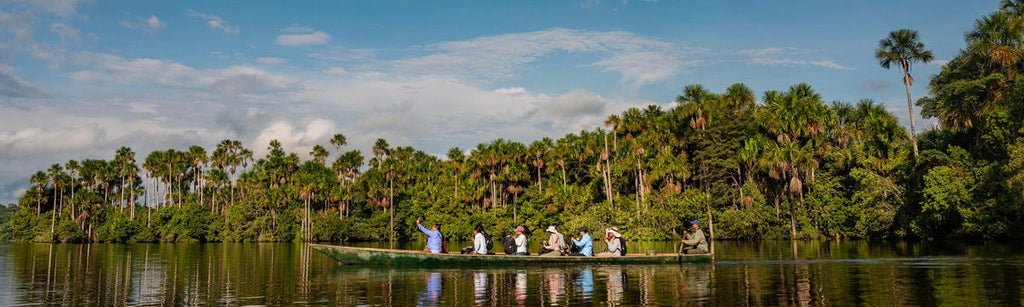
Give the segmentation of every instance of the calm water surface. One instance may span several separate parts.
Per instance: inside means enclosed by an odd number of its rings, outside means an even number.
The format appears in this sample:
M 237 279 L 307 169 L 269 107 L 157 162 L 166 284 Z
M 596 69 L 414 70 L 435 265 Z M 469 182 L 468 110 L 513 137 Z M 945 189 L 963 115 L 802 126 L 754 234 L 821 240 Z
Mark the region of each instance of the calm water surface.
M 343 266 L 299 244 L 276 243 L 258 244 L 0 244 L 0 306 L 57 305 L 133 306 L 144 305 L 317 305 L 451 306 L 620 305 L 812 306 L 843 305 L 883 306 L 942 305 L 969 306 L 1019 305 L 1024 304 L 1024 255 L 1021 243 L 995 243 L 963 246 L 955 243 L 798 242 L 795 248 L 788 242 L 718 242 L 714 264 L 646 265 L 533 266 L 518 268 L 450 268 L 434 269 Z M 630 250 L 671 253 L 677 246 L 672 242 L 631 243 Z

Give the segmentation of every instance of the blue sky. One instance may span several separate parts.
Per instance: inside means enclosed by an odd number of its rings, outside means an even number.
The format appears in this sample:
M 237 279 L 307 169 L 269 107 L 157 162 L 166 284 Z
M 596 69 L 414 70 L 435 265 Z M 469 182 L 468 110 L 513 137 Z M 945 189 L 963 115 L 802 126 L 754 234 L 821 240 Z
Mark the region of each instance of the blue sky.
M 657 104 L 667 108 L 685 85 L 699 83 L 718 93 L 734 82 L 743 82 L 759 93 L 807 81 L 828 100 L 855 101 L 866 97 L 883 103 L 905 123 L 909 122 L 899 72 L 881 69 L 872 55 L 878 43 L 891 29 L 915 28 L 937 61 L 915 66 L 914 98 L 926 94 L 926 80 L 964 46 L 963 35 L 976 19 L 997 9 L 998 1 L 885 1 L 863 0 L 809 1 L 315 1 L 152 1 L 0 0 L 0 203 L 14 203 L 27 187 L 29 174 L 70 159 L 111 158 L 118 146 L 131 146 L 140 162 L 150 151 L 201 145 L 211 150 L 221 139 L 238 139 L 260 156 L 271 138 L 280 140 L 288 150 L 303 154 L 340 131 L 348 136 L 351 148 L 367 151 L 376 138 L 442 155 L 451 147 L 469 148 L 501 137 L 525 142 L 600 127 L 603 119 L 628 108 Z

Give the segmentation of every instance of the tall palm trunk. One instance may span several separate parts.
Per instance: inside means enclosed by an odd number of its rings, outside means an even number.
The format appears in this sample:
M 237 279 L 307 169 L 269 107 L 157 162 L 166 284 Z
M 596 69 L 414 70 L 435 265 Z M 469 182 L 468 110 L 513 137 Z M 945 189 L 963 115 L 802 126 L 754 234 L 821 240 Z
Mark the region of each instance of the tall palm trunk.
M 394 222 L 394 212 L 395 208 L 394 205 L 393 178 L 389 182 L 389 214 L 390 222 L 389 220 L 390 235 L 390 239 L 393 243 L 395 241 Z
M 911 137 L 913 145 L 915 159 L 919 154 L 918 144 L 916 134 L 915 118 L 915 114 L 913 110 L 913 105 L 911 97 L 910 89 L 911 83 L 911 77 L 908 72 L 907 72 L 909 68 L 907 64 L 904 64 L 904 70 L 905 74 L 904 81 L 906 92 L 909 113 L 910 123 Z

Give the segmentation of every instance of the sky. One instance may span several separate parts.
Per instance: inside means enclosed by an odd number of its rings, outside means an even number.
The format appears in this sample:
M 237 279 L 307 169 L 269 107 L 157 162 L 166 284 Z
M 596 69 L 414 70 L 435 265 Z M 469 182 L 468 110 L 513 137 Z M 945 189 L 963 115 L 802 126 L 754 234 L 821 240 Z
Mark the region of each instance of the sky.
M 881 68 L 872 53 L 889 31 L 904 28 L 919 30 L 921 42 L 936 55 L 932 63 L 914 65 L 912 72 L 919 82 L 910 89 L 915 98 L 927 94 L 926 81 L 964 46 L 963 37 L 975 20 L 999 8 L 997 0 L 843 0 L 745 1 L 647 0 L 501 1 L 146 1 L 0 0 L 0 204 L 16 203 L 27 188 L 30 174 L 68 160 L 111 159 L 120 146 L 130 146 L 140 164 L 151 151 L 204 146 L 209 153 L 223 139 L 239 140 L 261 158 L 272 138 L 305 158 L 315 144 L 327 145 L 336 132 L 347 136 L 350 148 L 368 152 L 376 138 L 384 138 L 393 146 L 411 146 L 442 158 L 452 146 L 466 149 L 501 138 L 525 143 L 601 127 L 608 115 L 653 104 L 669 109 L 685 85 L 701 84 L 713 92 L 723 92 L 728 85 L 741 81 L 759 93 L 807 82 L 828 101 L 872 99 L 883 104 L 907 126 L 909 118 L 900 72 Z M 918 117 L 919 132 L 936 125 Z

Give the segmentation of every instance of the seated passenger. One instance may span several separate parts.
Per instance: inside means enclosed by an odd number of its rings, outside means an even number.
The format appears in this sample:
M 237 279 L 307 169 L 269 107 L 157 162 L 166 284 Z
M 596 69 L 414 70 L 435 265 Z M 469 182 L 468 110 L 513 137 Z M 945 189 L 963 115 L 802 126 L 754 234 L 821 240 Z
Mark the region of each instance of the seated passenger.
M 625 254 L 623 243 L 624 240 L 621 235 L 618 231 L 617 227 L 613 227 L 606 230 L 606 235 L 604 240 L 607 247 L 607 251 L 598 254 L 597 257 L 617 257 L 624 256 Z
M 681 243 L 684 247 L 683 252 L 686 254 L 708 254 L 708 243 L 704 234 L 700 228 L 700 220 L 693 220 L 691 223 L 693 232 L 686 235 L 685 236 Z
M 515 239 L 516 251 L 514 255 L 529 255 L 529 252 L 527 250 L 527 239 L 524 233 L 526 229 L 520 225 L 515 230 Z
M 538 253 L 538 255 L 543 255 L 558 256 L 562 255 L 567 246 L 564 240 L 564 236 L 556 230 L 555 226 L 552 225 L 547 228 L 546 232 L 550 234 L 548 240 L 543 242 L 543 246 Z
M 579 228 L 578 231 L 581 237 L 578 241 L 576 238 L 572 238 L 573 244 L 579 248 L 580 252 L 576 252 L 569 254 L 572 256 L 586 256 L 588 257 L 593 256 L 593 242 L 587 228 L 585 226 Z

